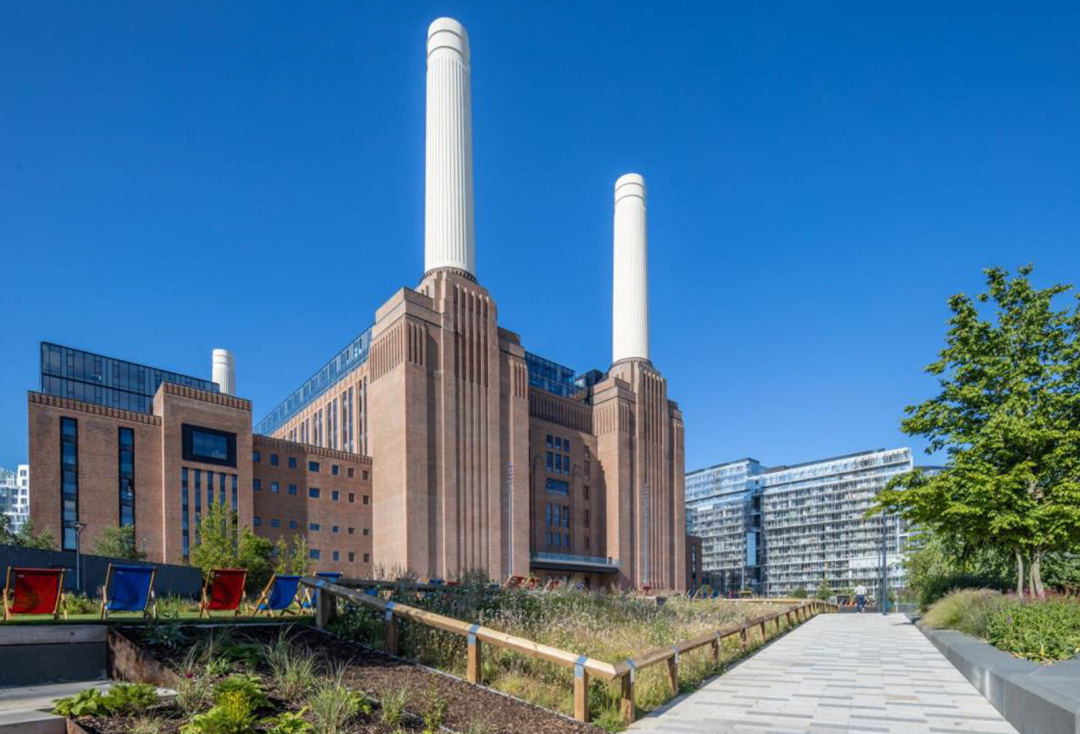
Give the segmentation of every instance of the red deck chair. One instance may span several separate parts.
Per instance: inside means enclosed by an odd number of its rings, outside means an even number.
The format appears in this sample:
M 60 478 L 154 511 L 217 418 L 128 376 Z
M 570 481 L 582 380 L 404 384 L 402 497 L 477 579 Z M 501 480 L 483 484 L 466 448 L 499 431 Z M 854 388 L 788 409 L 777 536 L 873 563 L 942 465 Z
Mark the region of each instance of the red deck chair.
M 213 569 L 210 577 L 204 583 L 200 612 L 201 618 L 204 614 L 209 617 L 211 611 L 234 611 L 236 616 L 240 616 L 240 608 L 244 595 L 244 586 L 247 573 L 246 569 Z
M 9 566 L 4 594 L 4 619 L 8 621 L 13 615 L 30 614 L 52 614 L 56 620 L 59 616 L 62 599 L 62 589 L 64 569 L 13 568 Z M 67 617 L 65 608 L 63 617 Z

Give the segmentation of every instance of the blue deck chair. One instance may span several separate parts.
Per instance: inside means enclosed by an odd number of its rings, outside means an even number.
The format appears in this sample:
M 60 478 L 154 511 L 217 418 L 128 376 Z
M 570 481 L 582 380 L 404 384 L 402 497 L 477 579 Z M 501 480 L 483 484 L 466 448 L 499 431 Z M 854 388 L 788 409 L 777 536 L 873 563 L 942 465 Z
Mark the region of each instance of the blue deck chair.
M 318 589 L 309 589 L 306 600 L 302 604 L 302 609 L 316 609 L 318 600 Z M 340 572 L 318 572 L 315 577 L 324 579 L 331 583 L 335 583 L 344 575 Z
M 258 598 L 253 608 L 249 608 L 249 613 L 256 615 L 262 611 L 272 617 L 275 612 L 280 612 L 281 616 L 287 613 L 292 613 L 291 608 L 296 599 L 299 588 L 301 575 L 282 575 L 274 574 Z
M 140 612 L 148 617 L 152 611 L 156 617 L 156 604 L 153 591 L 153 586 L 156 568 L 152 566 L 109 564 L 105 584 L 102 589 L 101 619 L 106 619 L 109 612 Z

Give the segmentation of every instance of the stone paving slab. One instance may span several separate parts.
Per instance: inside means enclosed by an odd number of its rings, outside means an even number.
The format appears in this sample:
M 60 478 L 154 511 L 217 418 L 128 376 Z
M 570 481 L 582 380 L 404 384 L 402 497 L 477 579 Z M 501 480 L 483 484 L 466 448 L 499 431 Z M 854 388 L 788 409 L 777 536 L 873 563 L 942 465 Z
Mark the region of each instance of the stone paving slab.
M 683 734 L 850 734 L 861 732 L 889 734 L 937 734 L 956 731 L 971 734 L 1017 734 L 1015 730 L 904 615 L 856 614 L 829 614 L 817 616 L 695 692 L 635 722 L 630 731 Z

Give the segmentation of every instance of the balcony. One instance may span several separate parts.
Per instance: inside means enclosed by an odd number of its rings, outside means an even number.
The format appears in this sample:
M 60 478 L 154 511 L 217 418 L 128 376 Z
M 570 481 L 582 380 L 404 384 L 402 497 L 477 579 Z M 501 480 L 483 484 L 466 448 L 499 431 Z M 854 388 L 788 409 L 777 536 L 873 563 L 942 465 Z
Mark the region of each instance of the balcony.
M 531 556 L 531 564 L 532 569 L 574 572 L 601 573 L 617 573 L 621 566 L 621 562 L 607 557 L 590 556 L 543 552 L 533 552 Z

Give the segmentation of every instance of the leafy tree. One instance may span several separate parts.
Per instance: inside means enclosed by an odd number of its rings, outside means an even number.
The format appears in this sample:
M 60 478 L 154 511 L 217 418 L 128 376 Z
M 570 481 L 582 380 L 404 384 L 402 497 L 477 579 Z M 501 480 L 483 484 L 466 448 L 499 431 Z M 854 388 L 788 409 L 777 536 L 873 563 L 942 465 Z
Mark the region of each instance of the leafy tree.
M 240 534 L 237 546 L 237 565 L 248 570 L 245 587 L 250 592 L 258 592 L 268 583 L 274 571 L 274 564 L 273 557 L 274 545 L 269 539 L 256 535 L 250 528 L 244 527 Z
M 138 550 L 136 542 L 135 528 L 132 524 L 125 527 L 111 526 L 104 529 L 94 545 L 93 553 L 97 555 L 140 561 L 145 559 L 146 555 Z
M 804 587 L 800 586 L 793 590 L 790 597 L 797 599 L 804 599 L 808 597 L 808 590 Z
M 28 519 L 17 532 L 13 530 L 11 518 L 5 514 L 0 514 L 0 545 L 10 545 L 42 550 L 55 550 L 56 544 L 51 530 L 47 529 L 35 535 L 33 521 Z
M 268 539 L 258 536 L 249 527 L 239 531 L 237 514 L 222 504 L 212 502 L 203 511 L 197 529 L 195 547 L 191 554 L 191 564 L 200 568 L 207 578 L 214 568 L 245 568 L 248 572 L 245 587 L 248 592 L 257 592 L 268 582 L 274 567 L 273 557 L 274 546 Z
M 1030 285 L 1030 264 L 1013 277 L 999 267 L 985 270 L 988 291 L 973 299 L 961 293 L 948 300 L 952 315 L 944 349 L 926 371 L 938 377 L 940 393 L 925 402 L 907 408 L 902 431 L 929 439 L 928 452 L 946 449 L 951 462 L 942 472 L 930 475 L 917 470 L 897 477 L 879 496 L 877 508 L 901 513 L 906 519 L 970 551 L 1006 551 L 1015 558 L 1018 594 L 1025 594 L 1025 561 L 1034 594 L 1043 594 L 1042 564 L 1048 554 L 1073 550 L 1080 544 L 1080 306 L 1058 310 L 1054 299 L 1069 292 L 1072 286 L 1058 285 L 1039 290 Z M 988 318 L 980 310 L 994 310 Z
M 815 593 L 816 598 L 824 601 L 829 599 L 834 595 L 834 591 L 825 577 L 823 576 Z
M 309 548 L 304 535 L 297 534 L 293 536 L 291 545 L 284 537 L 280 538 L 275 547 L 275 553 L 277 561 L 275 572 L 281 574 L 311 575 L 314 565 L 309 556 Z

